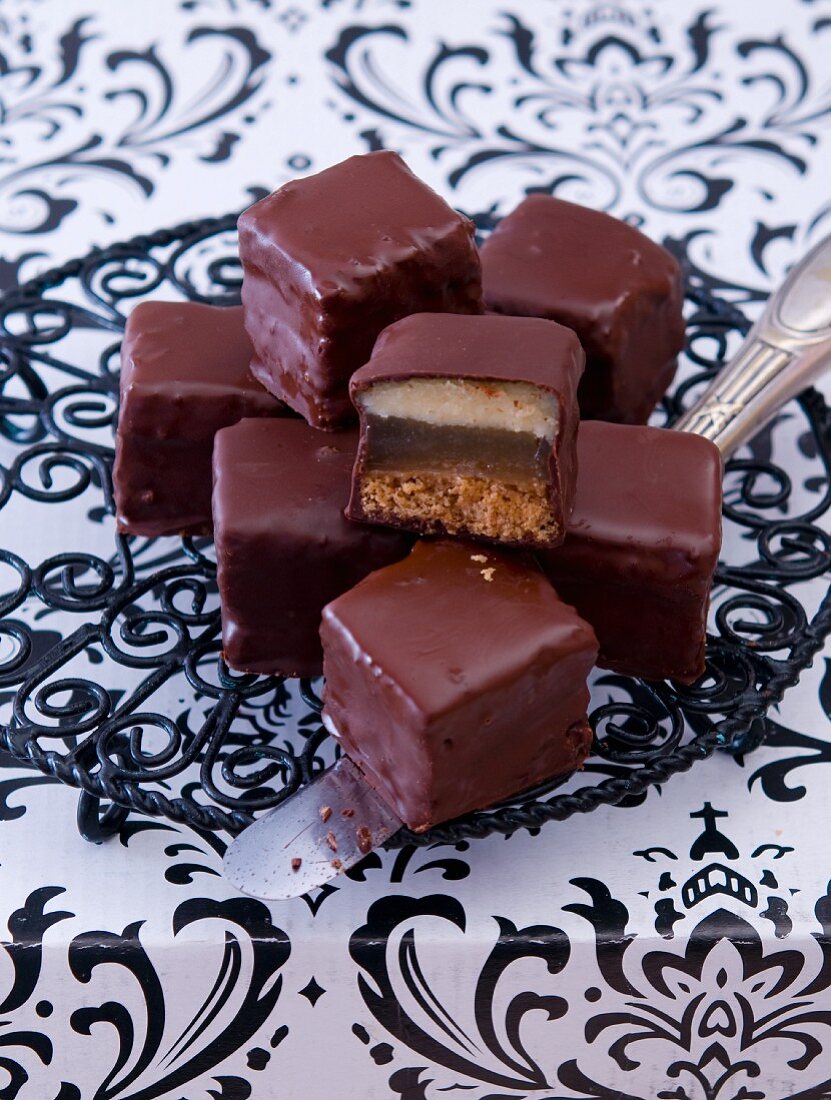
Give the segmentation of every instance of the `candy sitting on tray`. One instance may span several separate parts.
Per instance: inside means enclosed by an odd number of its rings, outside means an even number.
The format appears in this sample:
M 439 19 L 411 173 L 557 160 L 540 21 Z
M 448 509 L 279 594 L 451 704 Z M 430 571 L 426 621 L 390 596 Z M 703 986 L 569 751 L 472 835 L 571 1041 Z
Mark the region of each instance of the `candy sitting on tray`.
M 148 537 L 170 534 L 204 534 L 211 530 L 211 466 L 214 435 L 218 430 L 245 417 L 283 416 L 287 409 L 252 378 L 249 368 L 252 351 L 243 323 L 243 310 L 185 302 L 145 302 L 138 305 L 128 319 L 121 352 L 120 409 L 113 480 L 118 524 L 123 531 Z
M 540 556 L 541 564 L 560 595 L 593 624 L 600 643 L 600 665 L 624 674 L 653 679 L 671 678 L 690 684 L 704 672 L 706 616 L 711 585 L 721 543 L 722 458 L 717 446 L 703 437 L 664 429 L 615 425 L 589 421 L 581 425 L 578 441 L 578 473 L 575 506 L 564 545 Z
M 677 356 L 684 346 L 683 286 L 680 268 L 674 256 L 633 227 L 609 215 L 544 195 L 531 195 L 502 221 L 481 248 L 485 305 L 498 313 L 549 318 L 575 330 L 586 352 L 587 363 L 579 394 L 582 418 L 644 424 L 674 378 Z
M 323 666 L 319 630 L 323 606 L 362 580 L 369 573 L 406 555 L 414 540 L 402 532 L 350 523 L 343 515 L 343 504 L 348 495 L 357 442 L 357 432 L 322 433 L 300 419 L 245 420 L 218 433 L 214 453 L 214 488 L 213 505 L 218 581 L 222 605 L 223 649 L 226 661 L 238 671 L 310 677 L 320 675 Z
M 593 629 L 559 598 L 534 561 L 463 541 L 421 541 L 403 561 L 373 574 L 324 609 L 322 634 L 326 683 L 324 723 L 411 830 L 422 831 L 437 823 L 484 806 L 579 766 L 588 754 L 592 736 L 586 717 L 589 694 L 585 681 L 598 655 Z
M 473 226 L 411 172 L 397 154 L 385 151 L 354 157 L 305 179 L 293 181 L 251 207 L 239 219 L 240 255 L 244 271 L 243 296 L 247 327 L 258 356 L 257 378 L 317 428 L 332 429 L 356 419 L 347 389 L 351 374 L 369 358 L 376 337 L 385 326 L 402 317 L 418 311 L 482 313 L 480 264 L 473 240 Z
M 243 309 L 157 303 L 137 307 L 125 335 L 115 482 L 120 527 L 142 534 L 203 531 L 209 527 L 210 457 L 213 435 L 213 512 L 225 660 L 239 671 L 324 677 L 324 720 L 370 782 L 411 828 L 421 830 L 579 768 L 590 748 L 587 677 L 596 662 L 626 674 L 691 682 L 703 672 L 707 604 L 720 543 L 721 461 L 717 448 L 701 438 L 640 426 L 670 383 L 683 339 L 681 272 L 670 253 L 614 218 L 539 195 L 525 200 L 484 245 L 484 287 L 470 222 L 420 182 L 395 153 L 360 156 L 279 189 L 240 217 Z M 293 417 L 253 376 L 309 422 Z
M 584 353 L 573 331 L 542 319 L 417 314 L 389 326 L 377 341 L 370 361 L 353 376 L 350 391 L 361 417 L 361 436 L 348 515 L 353 519 L 383 523 L 421 533 L 471 536 L 510 544 L 549 547 L 562 543 L 572 506 L 576 475 L 577 387 L 584 365 Z

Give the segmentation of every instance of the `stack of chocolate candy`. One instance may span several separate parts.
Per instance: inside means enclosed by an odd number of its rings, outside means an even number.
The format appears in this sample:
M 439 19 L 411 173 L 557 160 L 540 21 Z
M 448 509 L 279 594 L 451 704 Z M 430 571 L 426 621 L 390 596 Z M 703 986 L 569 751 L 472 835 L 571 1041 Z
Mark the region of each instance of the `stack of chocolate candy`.
M 238 223 L 244 275 L 241 310 L 170 302 L 140 305 L 127 321 L 114 489 L 120 529 L 142 535 L 215 532 L 225 660 L 237 670 L 324 678 L 324 721 L 371 782 L 412 829 L 422 830 L 580 766 L 590 748 L 587 677 L 594 663 L 634 675 L 691 682 L 703 672 L 705 614 L 720 542 L 721 462 L 717 448 L 702 438 L 643 426 L 673 376 L 683 336 L 681 272 L 672 256 L 625 222 L 548 196 L 532 195 L 504 220 L 478 253 L 471 223 L 416 178 L 394 152 L 353 157 L 312 177 L 286 185 L 245 212 Z

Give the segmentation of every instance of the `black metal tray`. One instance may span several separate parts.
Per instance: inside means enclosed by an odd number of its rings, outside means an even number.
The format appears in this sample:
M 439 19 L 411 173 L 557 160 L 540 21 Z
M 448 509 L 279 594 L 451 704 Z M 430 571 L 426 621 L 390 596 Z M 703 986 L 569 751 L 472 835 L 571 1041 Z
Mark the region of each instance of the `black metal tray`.
M 111 488 L 112 432 L 117 411 L 118 349 L 126 312 L 135 300 L 158 295 L 225 304 L 238 301 L 240 277 L 233 216 L 182 225 L 101 250 L 40 276 L 0 300 L 0 625 L 0 744 L 11 757 L 81 790 L 79 829 L 94 841 L 117 831 L 131 810 L 167 817 L 202 830 L 240 831 L 260 812 L 275 805 L 335 758 L 336 748 L 318 721 L 319 701 L 312 683 L 233 675 L 219 657 L 219 614 L 209 540 L 141 540 L 115 535 Z M 831 504 L 831 415 L 820 395 L 812 389 L 728 466 L 725 490 L 725 559 L 717 571 L 705 678 L 691 688 L 597 673 L 593 685 L 594 753 L 582 772 L 415 837 L 403 831 L 392 842 L 425 844 L 530 828 L 605 804 L 630 803 L 718 748 L 747 753 L 764 738 L 766 713 L 809 664 L 831 628 L 831 595 L 816 584 L 831 568 L 827 517 Z M 663 406 L 670 424 L 735 346 L 748 324 L 724 286 L 688 269 L 688 358 L 680 382 Z

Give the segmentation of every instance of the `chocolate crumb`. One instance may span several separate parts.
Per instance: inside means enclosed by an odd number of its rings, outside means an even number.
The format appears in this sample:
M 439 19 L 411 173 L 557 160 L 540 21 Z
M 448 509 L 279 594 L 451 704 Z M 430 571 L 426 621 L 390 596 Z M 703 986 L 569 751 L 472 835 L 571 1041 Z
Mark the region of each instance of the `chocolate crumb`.
M 373 845 L 372 837 L 370 829 L 366 826 L 362 824 L 356 831 L 358 847 L 362 854 L 366 854 L 372 849 Z
M 481 574 L 484 578 L 486 582 L 492 582 L 495 571 L 495 567 L 490 567 L 480 570 Z
M 337 840 L 333 832 L 329 831 L 327 834 L 326 839 L 327 844 L 332 851 L 337 851 L 338 847 Z
M 341 811 L 342 816 L 347 819 L 353 817 L 355 812 L 354 809 L 347 807 Z
M 343 865 L 341 859 L 336 858 L 331 861 L 331 865 L 334 869 L 338 870 L 342 869 Z
M 302 864 L 302 859 L 298 857 L 294 857 L 291 861 L 291 866 L 293 871 L 298 872 Z
M 322 806 L 319 812 L 322 823 L 326 823 L 332 815 L 332 810 L 330 806 Z

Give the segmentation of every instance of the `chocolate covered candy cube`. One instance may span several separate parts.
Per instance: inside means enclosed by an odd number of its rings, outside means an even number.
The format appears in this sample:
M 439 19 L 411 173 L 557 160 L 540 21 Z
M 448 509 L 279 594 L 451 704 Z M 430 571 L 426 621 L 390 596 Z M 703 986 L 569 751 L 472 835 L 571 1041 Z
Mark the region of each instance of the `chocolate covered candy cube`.
M 357 432 L 323 433 L 297 419 L 246 420 L 217 433 L 214 456 L 214 532 L 222 616 L 223 652 L 230 667 L 248 672 L 314 677 L 321 672 L 320 619 L 322 607 L 376 569 L 399 559 L 408 552 L 413 540 L 399 533 L 350 524 L 343 514 L 357 442 Z
M 361 417 L 361 438 L 348 514 L 355 519 L 402 527 L 424 534 L 451 534 L 518 545 L 555 546 L 563 540 L 575 483 L 575 438 L 578 422 L 576 391 L 585 358 L 575 333 L 550 321 L 528 318 L 416 314 L 393 324 L 380 335 L 369 363 L 353 375 L 350 393 Z
M 324 722 L 368 780 L 415 832 L 492 803 L 580 766 L 589 751 L 592 735 L 586 719 L 589 694 L 585 681 L 598 653 L 594 631 L 560 600 L 537 566 L 526 558 L 463 542 L 420 541 L 405 560 L 373 574 L 325 608 L 321 630 L 324 652 Z
M 619 672 L 655 680 L 670 678 L 689 684 L 704 672 L 705 629 L 710 591 L 721 543 L 722 459 L 716 446 L 700 436 L 663 429 L 584 422 L 578 434 L 578 475 L 575 505 L 565 543 L 557 550 L 540 555 L 541 564 L 562 598 L 573 604 L 594 628 L 600 643 L 599 664 Z
M 149 301 L 137 305 L 128 319 L 121 351 L 120 405 L 113 480 L 119 530 L 148 537 L 170 534 L 209 533 L 211 524 L 211 461 L 214 435 L 218 430 L 244 417 L 270 417 L 284 415 L 288 410 L 252 377 L 249 367 L 252 351 L 243 323 L 241 307 L 216 307 L 197 303 Z
M 316 427 L 330 429 L 355 420 L 347 389 L 350 375 L 369 358 L 377 334 L 392 321 L 416 311 L 482 312 L 480 266 L 473 239 L 473 225 L 412 174 L 396 153 L 384 151 L 353 157 L 315 175 L 289 183 L 248 209 L 239 219 L 240 253 L 244 271 L 242 296 L 246 311 L 246 324 L 258 356 L 257 378 Z
M 673 255 L 633 227 L 609 215 L 544 195 L 531 195 L 503 220 L 481 248 L 485 306 L 498 313 L 549 318 L 576 330 L 588 357 L 579 393 L 581 417 L 627 423 L 644 424 L 675 376 L 676 357 L 684 345 L 683 288 L 680 268 Z

